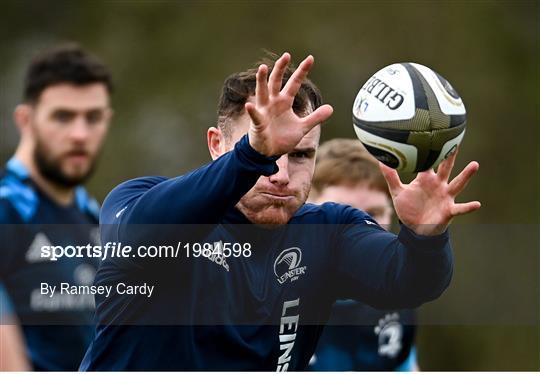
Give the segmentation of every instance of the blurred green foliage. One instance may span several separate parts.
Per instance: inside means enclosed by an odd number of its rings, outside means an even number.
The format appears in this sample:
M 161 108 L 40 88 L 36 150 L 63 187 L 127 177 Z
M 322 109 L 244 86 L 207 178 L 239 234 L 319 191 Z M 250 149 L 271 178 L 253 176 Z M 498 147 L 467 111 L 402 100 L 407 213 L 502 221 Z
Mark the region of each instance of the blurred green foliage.
M 115 117 L 99 168 L 88 187 L 100 200 L 117 184 L 129 178 L 149 174 L 179 175 L 209 160 L 205 142 L 205 129 L 215 123 L 215 109 L 222 82 L 227 75 L 249 67 L 263 55 L 263 48 L 277 52 L 290 51 L 297 62 L 309 53 L 315 56 L 316 64 L 311 76 L 321 89 L 326 101 L 334 106 L 335 114 L 324 127 L 322 140 L 337 137 L 352 137 L 351 106 L 357 91 L 373 72 L 393 62 L 413 61 L 432 67 L 451 82 L 463 98 L 468 110 L 468 128 L 457 165 L 461 169 L 472 158 L 481 162 L 480 171 L 463 195 L 462 200 L 479 199 L 484 204 L 480 212 L 458 219 L 462 224 L 531 224 L 530 238 L 524 243 L 518 237 L 509 244 L 515 248 L 532 245 L 535 250 L 526 267 L 516 263 L 510 269 L 504 268 L 506 256 L 494 256 L 483 260 L 503 269 L 507 283 L 525 267 L 530 273 L 524 282 L 528 298 L 520 307 L 533 308 L 540 319 L 539 286 L 540 261 L 538 257 L 540 212 L 540 3 L 536 1 L 128 1 L 4 1 L 0 8 L 0 159 L 2 163 L 13 153 L 18 137 L 11 118 L 12 110 L 20 98 L 24 70 L 29 60 L 37 51 L 60 41 L 77 41 L 103 58 L 113 71 L 117 89 L 113 99 Z M 540 328 L 537 321 L 527 326 L 488 326 L 422 327 L 419 339 L 420 362 L 423 369 L 494 369 L 499 370 L 540 369 Z M 463 288 L 489 278 L 489 272 L 478 265 L 474 244 L 457 238 L 462 243 L 456 262 Z M 437 310 L 460 307 L 460 297 L 445 297 L 433 304 Z M 486 293 L 496 293 L 498 289 L 485 282 Z M 505 304 L 502 292 L 500 308 L 512 308 L 514 304 Z

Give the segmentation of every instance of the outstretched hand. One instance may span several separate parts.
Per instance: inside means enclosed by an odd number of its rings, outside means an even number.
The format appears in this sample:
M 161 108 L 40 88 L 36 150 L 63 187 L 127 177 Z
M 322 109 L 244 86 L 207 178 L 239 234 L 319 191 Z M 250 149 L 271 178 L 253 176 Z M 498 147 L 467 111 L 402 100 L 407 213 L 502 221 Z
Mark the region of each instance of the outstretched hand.
M 312 128 L 323 122 L 331 116 L 333 109 L 330 105 L 323 105 L 311 112 L 311 107 L 306 116 L 300 117 L 293 110 L 294 99 L 314 63 L 314 59 L 311 55 L 304 59 L 281 89 L 284 73 L 291 57 L 288 53 L 284 53 L 276 62 L 268 78 L 268 67 L 264 64 L 259 66 L 256 78 L 255 102 L 246 102 L 245 108 L 251 119 L 251 124 L 248 132 L 250 145 L 261 154 L 268 156 L 279 156 L 290 152 Z
M 478 201 L 463 203 L 456 203 L 455 199 L 464 189 L 472 177 L 479 170 L 479 165 L 476 161 L 471 162 L 463 169 L 459 175 L 449 182 L 449 177 L 452 171 L 456 157 L 457 151 L 440 163 L 437 172 L 432 169 L 419 173 L 411 183 L 407 184 L 402 183 L 397 172 L 383 164 L 379 163 L 380 168 L 387 182 L 397 215 L 401 222 L 420 235 L 436 235 L 444 232 L 454 217 L 460 215 L 469 213 L 478 210 L 481 205 Z

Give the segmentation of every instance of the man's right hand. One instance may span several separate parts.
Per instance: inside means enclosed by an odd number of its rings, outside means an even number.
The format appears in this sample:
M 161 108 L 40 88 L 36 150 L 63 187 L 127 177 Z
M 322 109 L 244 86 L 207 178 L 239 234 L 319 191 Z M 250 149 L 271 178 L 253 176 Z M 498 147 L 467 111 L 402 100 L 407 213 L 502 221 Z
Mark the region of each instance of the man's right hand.
M 299 117 L 293 110 L 294 99 L 300 88 L 303 81 L 313 66 L 314 58 L 310 55 L 301 62 L 282 89 L 281 89 L 284 72 L 290 61 L 289 53 L 284 53 L 276 62 L 268 79 L 268 66 L 260 65 L 257 74 L 255 102 L 246 102 L 245 108 L 251 119 L 251 124 L 248 132 L 250 145 L 261 154 L 268 156 L 279 156 L 290 152 L 312 128 L 328 119 L 334 111 L 330 105 L 323 105 L 315 110 L 309 107 L 305 117 Z

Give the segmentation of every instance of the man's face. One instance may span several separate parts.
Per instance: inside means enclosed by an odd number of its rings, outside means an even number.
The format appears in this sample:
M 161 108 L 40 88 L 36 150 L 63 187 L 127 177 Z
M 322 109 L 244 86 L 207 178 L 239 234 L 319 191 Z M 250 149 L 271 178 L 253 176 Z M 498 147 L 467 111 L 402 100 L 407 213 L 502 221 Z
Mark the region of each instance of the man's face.
M 385 192 L 372 188 L 365 183 L 354 186 L 347 186 L 343 185 L 335 186 L 329 186 L 323 189 L 316 200 L 316 203 L 321 204 L 325 202 L 332 202 L 349 205 L 353 207 L 364 211 L 374 218 L 381 226 L 390 227 L 393 211 L 390 198 Z
M 318 146 L 320 134 L 320 126 L 317 126 L 307 134 L 303 138 L 293 151 L 282 156 L 277 162 L 279 169 L 277 173 L 269 177 L 261 176 L 253 188 L 244 195 L 236 206 L 251 222 L 258 224 L 286 224 L 294 214 L 305 202 L 309 193 L 315 165 L 315 154 Z M 234 145 L 249 130 L 250 120 L 248 113 L 244 113 L 232 122 L 232 135 L 227 147 L 229 151 Z
M 111 113 L 109 106 L 109 94 L 104 84 L 97 83 L 80 86 L 69 84 L 59 84 L 48 87 L 42 93 L 37 103 L 33 105 L 30 120 L 30 129 L 34 150 L 33 154 L 36 166 L 41 175 L 48 180 L 61 186 L 70 187 L 77 185 L 85 181 L 92 173 L 104 139 L 107 132 Z

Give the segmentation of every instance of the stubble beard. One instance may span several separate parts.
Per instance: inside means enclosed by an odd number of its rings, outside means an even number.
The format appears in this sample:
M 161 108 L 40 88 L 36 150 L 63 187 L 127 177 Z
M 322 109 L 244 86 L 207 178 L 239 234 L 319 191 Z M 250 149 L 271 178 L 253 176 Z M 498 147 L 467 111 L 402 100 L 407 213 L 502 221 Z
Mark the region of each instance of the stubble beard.
M 260 197 L 260 193 L 255 190 L 251 190 L 241 198 L 236 207 L 250 222 L 259 225 L 282 225 L 287 224 L 297 211 L 303 206 L 307 199 L 310 188 L 310 184 L 306 184 L 299 193 L 295 195 L 295 199 L 291 202 L 279 201 L 268 201 L 267 199 Z

